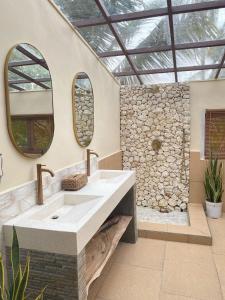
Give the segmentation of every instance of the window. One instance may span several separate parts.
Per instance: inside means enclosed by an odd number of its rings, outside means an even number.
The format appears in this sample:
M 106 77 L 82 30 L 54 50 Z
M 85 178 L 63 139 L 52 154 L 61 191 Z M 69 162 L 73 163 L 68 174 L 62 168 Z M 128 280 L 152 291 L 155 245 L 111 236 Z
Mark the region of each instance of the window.
M 12 128 L 14 133 L 14 137 L 17 143 L 24 153 L 35 154 L 40 154 L 45 153 L 49 146 L 49 140 L 51 140 L 53 128 L 52 123 L 53 115 L 35 115 L 31 116 L 25 115 L 20 115 L 18 116 L 12 116 Z
M 224 110 L 220 109 L 222 110 L 206 110 L 205 117 L 205 159 L 209 159 L 211 155 L 211 152 L 214 157 L 216 156 L 220 159 L 225 159 L 225 108 Z

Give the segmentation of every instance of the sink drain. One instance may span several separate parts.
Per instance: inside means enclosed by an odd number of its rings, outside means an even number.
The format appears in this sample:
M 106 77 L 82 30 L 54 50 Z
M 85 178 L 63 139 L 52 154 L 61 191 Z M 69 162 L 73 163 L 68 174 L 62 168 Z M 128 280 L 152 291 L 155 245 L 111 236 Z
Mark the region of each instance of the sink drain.
M 54 220 L 59 218 L 59 216 L 57 215 L 55 215 L 50 218 Z

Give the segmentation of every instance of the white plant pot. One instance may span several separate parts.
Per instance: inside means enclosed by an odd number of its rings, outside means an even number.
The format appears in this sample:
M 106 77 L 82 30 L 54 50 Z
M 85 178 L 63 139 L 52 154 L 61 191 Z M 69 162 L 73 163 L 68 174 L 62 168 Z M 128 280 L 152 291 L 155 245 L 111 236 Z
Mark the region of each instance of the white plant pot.
M 206 209 L 207 215 L 208 217 L 216 219 L 221 217 L 222 213 L 222 207 L 223 203 L 221 202 L 217 203 L 206 201 Z

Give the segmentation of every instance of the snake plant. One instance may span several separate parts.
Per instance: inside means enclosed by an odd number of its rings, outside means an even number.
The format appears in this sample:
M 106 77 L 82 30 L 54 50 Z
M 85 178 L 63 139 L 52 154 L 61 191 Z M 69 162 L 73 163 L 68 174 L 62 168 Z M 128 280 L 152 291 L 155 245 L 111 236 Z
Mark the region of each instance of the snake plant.
M 8 290 L 5 286 L 4 277 L 4 267 L 2 255 L 0 253 L 0 300 L 28 300 L 26 294 L 26 290 L 29 277 L 29 272 L 30 258 L 31 257 L 27 256 L 25 266 L 23 271 L 20 261 L 20 256 L 19 245 L 16 231 L 13 226 L 13 238 L 11 250 L 11 259 L 12 277 L 13 278 L 9 279 Z M 40 293 L 35 300 L 43 300 L 44 288 Z
M 222 172 L 222 162 L 218 162 L 218 158 L 213 158 L 211 154 L 211 157 L 209 161 L 208 167 L 205 173 L 205 179 L 204 184 L 207 200 L 207 201 L 211 202 L 218 203 L 222 201 L 222 197 L 224 190 L 223 191 Z

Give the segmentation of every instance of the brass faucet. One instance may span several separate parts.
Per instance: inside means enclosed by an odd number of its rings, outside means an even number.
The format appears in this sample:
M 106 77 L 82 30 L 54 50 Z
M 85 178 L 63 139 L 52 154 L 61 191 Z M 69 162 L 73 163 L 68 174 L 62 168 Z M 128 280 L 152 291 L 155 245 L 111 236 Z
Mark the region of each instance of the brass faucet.
M 95 152 L 93 150 L 87 149 L 87 176 L 90 176 L 90 156 L 92 155 L 96 155 L 94 156 L 99 157 L 99 155 Z
M 43 205 L 43 192 L 42 177 L 42 173 L 45 172 L 49 173 L 52 177 L 54 177 L 54 173 L 50 170 L 46 168 L 42 168 L 46 165 L 38 164 L 37 165 L 37 205 Z

